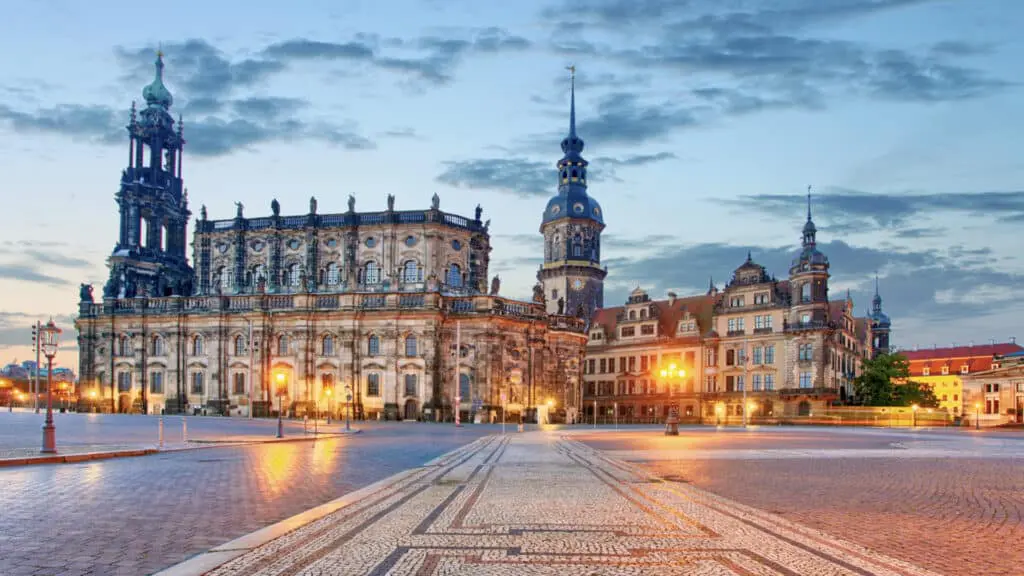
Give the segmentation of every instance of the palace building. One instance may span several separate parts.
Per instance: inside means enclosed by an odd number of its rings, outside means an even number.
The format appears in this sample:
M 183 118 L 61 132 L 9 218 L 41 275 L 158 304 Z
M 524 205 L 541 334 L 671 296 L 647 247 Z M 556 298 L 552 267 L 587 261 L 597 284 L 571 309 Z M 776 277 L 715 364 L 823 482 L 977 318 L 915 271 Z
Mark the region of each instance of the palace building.
M 858 374 L 862 360 L 888 349 L 891 323 L 881 309 L 881 298 L 877 293 L 868 317 L 855 318 L 851 296 L 837 301 L 829 300 L 830 261 L 818 248 L 808 192 L 808 211 L 799 252 L 794 256 L 787 280 L 778 280 L 748 255 L 721 292 L 712 282 L 706 294 L 680 298 L 671 292 L 667 300 L 653 301 L 642 289 L 633 290 L 624 306 L 598 310 L 589 329 L 582 402 L 586 418 L 625 421 L 663 421 L 674 408 L 682 422 L 721 422 L 742 420 L 746 409 L 747 416 L 760 419 L 813 415 L 814 411 L 852 396 L 852 379 Z
M 289 415 L 350 411 L 355 417 L 449 419 L 456 405 L 464 418 L 492 419 L 503 411 L 543 419 L 575 419 L 580 391 L 579 371 L 586 339 L 584 316 L 565 313 L 601 303 L 596 239 L 602 225 L 596 201 L 584 219 L 568 215 L 587 195 L 578 191 L 579 175 L 561 179 L 559 197 L 566 195 L 566 216 L 544 221 L 560 228 L 566 252 L 545 282 L 572 269 L 573 278 L 587 278 L 586 297 L 552 309 L 544 300 L 549 287 L 538 284 L 532 303 L 502 297 L 499 278 L 489 278 L 491 239 L 479 205 L 473 218 L 442 211 L 437 194 L 428 209 L 397 210 L 391 194 L 383 211 L 357 212 L 351 195 L 345 213 L 322 214 L 313 197 L 305 214 L 282 215 L 280 202 L 272 200 L 270 214 L 249 218 L 239 202 L 234 218 L 213 220 L 203 206 L 194 227 L 191 266 L 184 250 L 190 213 L 182 176 L 184 129 L 169 113 L 173 100 L 163 81 L 163 56 L 157 55 L 155 80 L 142 91 L 147 107 L 138 114 L 133 103 L 129 123 L 129 161 L 116 196 L 120 212 L 120 227 L 101 301 L 94 301 L 91 286 L 82 285 L 77 323 L 80 352 L 79 396 L 93 408 L 123 412 L 168 413 L 268 414 L 279 408 Z M 584 171 L 573 117 L 560 168 Z M 590 257 L 577 255 L 582 236 Z

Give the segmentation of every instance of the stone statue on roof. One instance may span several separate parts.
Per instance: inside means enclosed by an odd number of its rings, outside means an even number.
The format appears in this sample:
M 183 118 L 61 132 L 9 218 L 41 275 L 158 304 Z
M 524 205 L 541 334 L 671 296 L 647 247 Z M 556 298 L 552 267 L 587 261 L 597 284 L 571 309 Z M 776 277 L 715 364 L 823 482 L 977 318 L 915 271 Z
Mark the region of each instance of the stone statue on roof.
M 317 201 L 315 197 L 316 196 L 311 196 L 309 203 L 309 210 L 311 214 L 316 214 L 317 210 Z
M 236 206 L 236 218 L 243 218 L 243 214 L 244 206 L 241 202 L 235 202 Z
M 93 288 L 91 284 L 84 284 L 84 283 L 80 285 L 80 302 L 87 302 L 91 303 L 94 302 L 93 293 Z
M 205 205 L 205 204 L 201 206 L 200 214 L 201 218 L 203 221 L 207 220 L 207 209 Z
M 557 302 L 557 313 L 558 315 L 562 315 L 564 314 L 565 302 L 564 297 L 559 297 L 559 298 Z
M 387 197 L 387 209 L 389 212 L 394 211 L 395 197 L 393 194 L 388 194 Z
M 482 213 L 482 208 L 480 204 L 478 204 L 475 209 L 475 219 L 476 221 L 480 221 Z
M 434 210 L 439 210 L 440 199 L 437 193 L 435 192 L 432 197 L 431 205 L 431 209 Z
M 490 292 L 490 295 L 498 295 L 500 288 L 500 276 L 495 276 L 492 280 Z
M 543 304 L 545 301 L 544 291 L 542 285 L 538 282 L 533 288 L 533 302 Z
M 272 200 L 271 204 L 272 214 L 276 217 L 280 215 L 280 205 L 277 199 L 276 198 Z
M 348 210 L 350 213 L 355 211 L 355 203 L 356 201 L 354 196 L 350 194 L 348 198 Z

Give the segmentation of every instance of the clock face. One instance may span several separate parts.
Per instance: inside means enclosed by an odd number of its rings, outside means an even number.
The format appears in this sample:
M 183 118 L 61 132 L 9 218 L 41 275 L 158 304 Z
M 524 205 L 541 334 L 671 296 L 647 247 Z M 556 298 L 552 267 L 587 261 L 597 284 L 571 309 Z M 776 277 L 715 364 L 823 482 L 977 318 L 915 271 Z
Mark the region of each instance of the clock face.
M 582 289 L 584 285 L 583 281 L 579 279 L 575 279 L 572 283 L 572 288 L 577 291 L 582 290 Z

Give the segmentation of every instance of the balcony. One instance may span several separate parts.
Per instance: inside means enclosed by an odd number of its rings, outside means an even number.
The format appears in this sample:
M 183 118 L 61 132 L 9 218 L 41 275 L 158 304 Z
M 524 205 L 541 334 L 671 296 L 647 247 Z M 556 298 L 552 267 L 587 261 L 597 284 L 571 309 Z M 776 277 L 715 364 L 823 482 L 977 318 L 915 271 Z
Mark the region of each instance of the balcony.
M 731 330 L 727 332 L 727 336 L 730 337 L 742 336 L 746 335 L 746 331 L 744 330 Z
M 763 328 L 755 328 L 753 332 L 756 335 L 772 334 L 774 331 L 772 327 L 765 327 Z

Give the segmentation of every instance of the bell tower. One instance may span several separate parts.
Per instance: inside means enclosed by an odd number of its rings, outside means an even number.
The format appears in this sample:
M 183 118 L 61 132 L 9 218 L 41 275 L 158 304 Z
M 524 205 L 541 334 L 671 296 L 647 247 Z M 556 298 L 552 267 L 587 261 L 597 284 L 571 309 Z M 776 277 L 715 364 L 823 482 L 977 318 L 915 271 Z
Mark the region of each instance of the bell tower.
M 830 276 L 829 269 L 830 265 L 827 257 L 816 248 L 816 227 L 811 216 L 811 188 L 809 185 L 807 195 L 807 219 L 802 231 L 801 252 L 793 259 L 789 274 L 792 300 L 791 316 L 789 320 L 789 325 L 807 328 L 823 328 L 828 321 L 828 283 Z
M 888 354 L 890 351 L 891 319 L 882 311 L 882 297 L 880 296 L 878 278 L 876 274 L 875 281 L 875 292 L 872 302 L 872 307 L 871 312 L 868 317 L 870 322 L 871 346 L 871 350 L 872 358 L 876 357 L 881 354 Z
M 128 166 L 122 173 L 120 187 L 115 197 L 120 213 L 120 224 L 117 244 L 108 260 L 110 275 L 104 289 L 104 298 L 118 298 L 146 296 L 190 295 L 193 273 L 186 258 L 187 226 L 189 216 L 187 192 L 183 187 L 182 174 L 183 130 L 180 117 L 177 126 L 169 111 L 173 102 L 172 95 L 163 83 L 163 53 L 157 52 L 154 80 L 142 90 L 146 107 L 139 112 L 133 102 L 128 126 L 129 144 Z
M 600 266 L 600 235 L 605 227 L 602 210 L 598 202 L 587 194 L 587 162 L 581 155 L 585 142 L 577 135 L 575 115 L 575 66 L 570 66 L 571 91 L 569 133 L 561 142 L 563 156 L 556 165 L 558 172 L 558 194 L 549 200 L 542 216 L 540 231 L 544 237 L 544 261 L 537 274 L 539 286 L 543 291 L 547 313 L 552 314 L 580 315 L 588 322 L 596 309 L 603 307 L 603 281 L 608 271 Z

